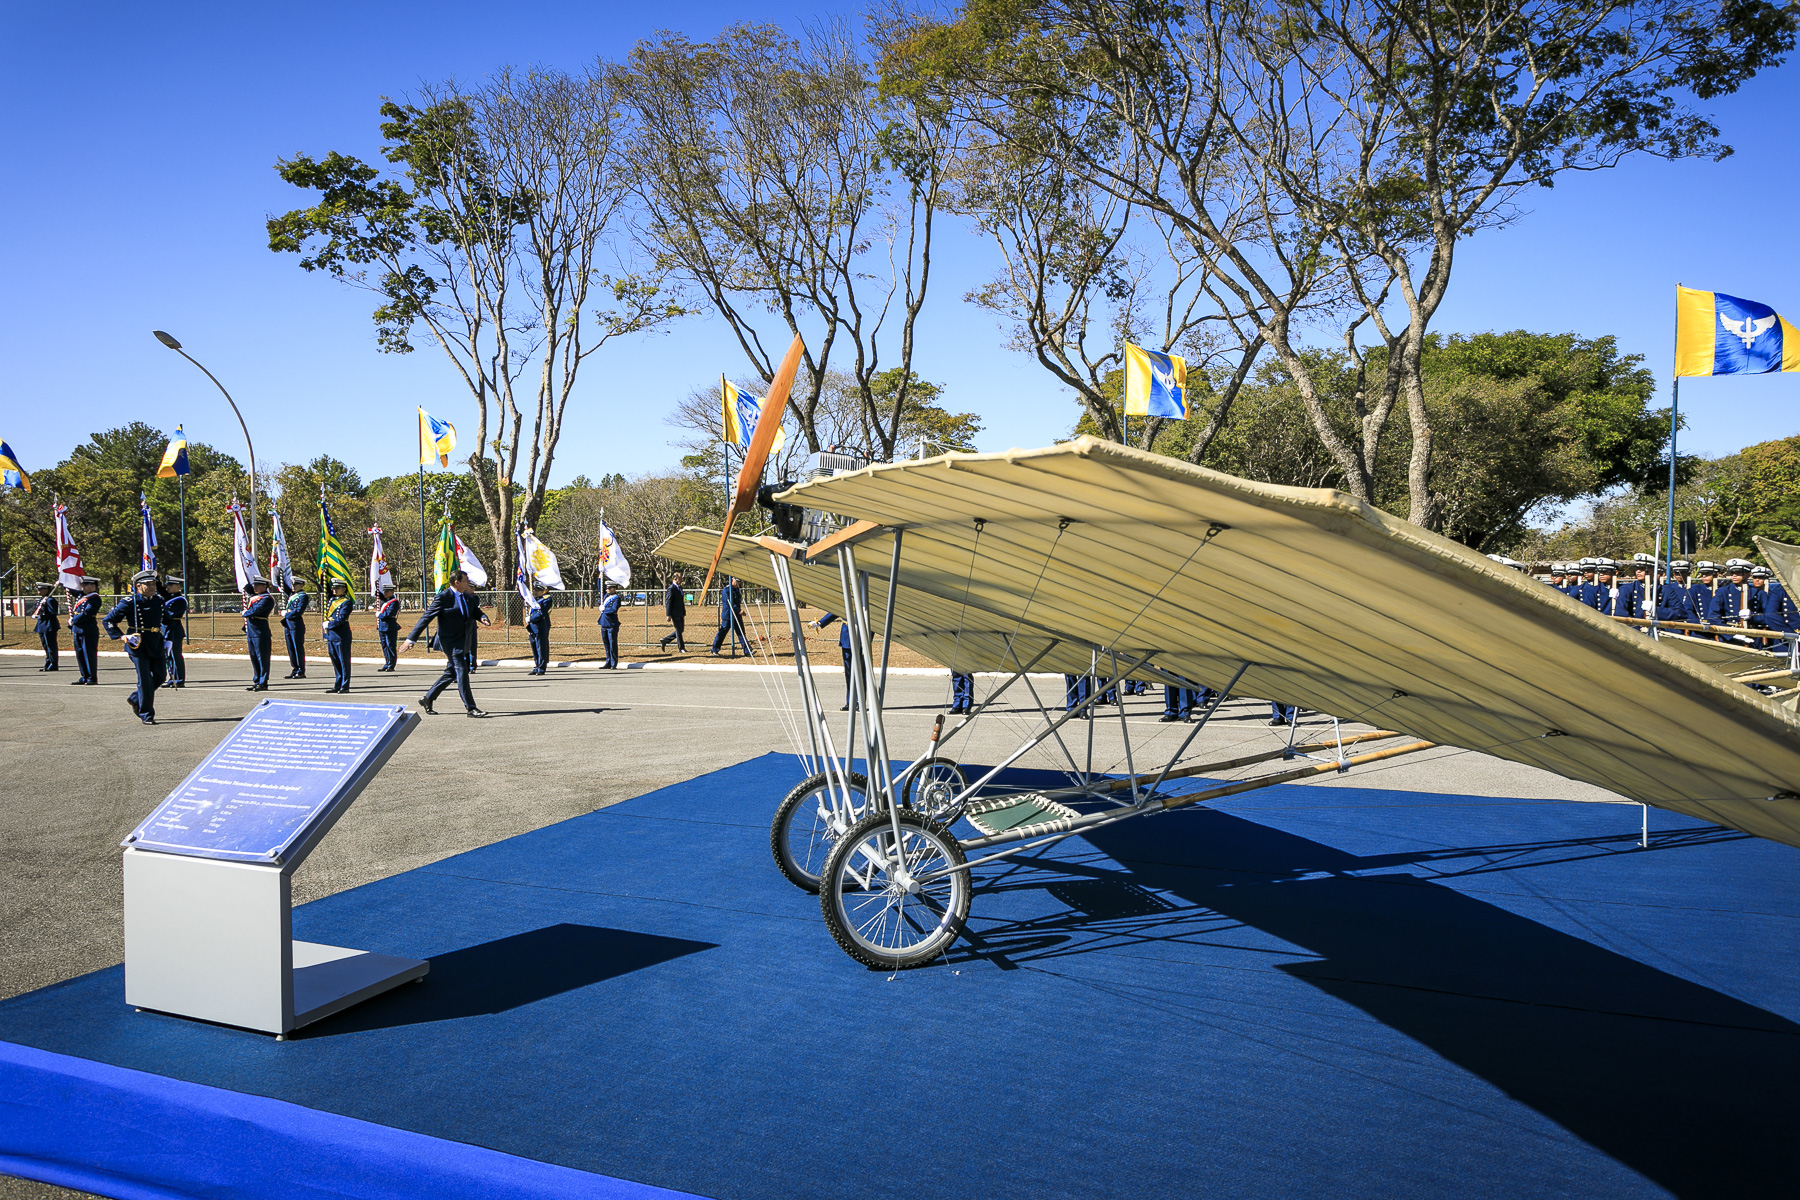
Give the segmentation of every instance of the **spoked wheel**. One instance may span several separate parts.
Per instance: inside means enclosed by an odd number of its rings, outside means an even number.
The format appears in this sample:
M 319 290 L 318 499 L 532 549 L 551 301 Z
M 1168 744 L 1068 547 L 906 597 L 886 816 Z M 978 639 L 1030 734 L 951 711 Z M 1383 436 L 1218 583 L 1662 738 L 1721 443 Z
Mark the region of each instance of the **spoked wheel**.
M 968 782 L 966 774 L 954 760 L 943 757 L 933 757 L 925 760 L 907 775 L 902 791 L 902 804 L 930 818 L 941 819 L 950 811 L 952 801 L 966 788 Z
M 947 870 L 965 864 L 967 859 L 954 837 L 939 823 L 902 809 L 898 814 L 899 834 L 896 839 L 894 814 L 876 811 L 863 819 L 835 844 L 823 867 L 820 898 L 827 929 L 845 952 L 869 967 L 888 970 L 924 965 L 947 951 L 961 933 L 970 908 L 971 886 L 968 870 Z
M 867 780 L 863 774 L 852 772 L 847 775 L 851 796 L 847 809 L 841 796 L 834 802 L 825 774 L 817 774 L 803 781 L 783 799 L 771 824 L 770 849 L 783 876 L 807 892 L 818 892 L 821 869 L 834 843 L 869 812 Z

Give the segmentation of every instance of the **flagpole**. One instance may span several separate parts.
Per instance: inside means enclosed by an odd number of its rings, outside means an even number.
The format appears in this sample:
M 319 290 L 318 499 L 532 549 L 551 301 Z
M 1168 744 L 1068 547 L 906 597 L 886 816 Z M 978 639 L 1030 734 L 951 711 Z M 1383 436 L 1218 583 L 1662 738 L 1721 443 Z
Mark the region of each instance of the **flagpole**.
M 1680 367 L 1679 351 L 1680 306 L 1678 300 L 1675 324 L 1674 351 L 1672 365 L 1672 393 L 1669 449 L 1670 459 L 1667 516 L 1667 535 L 1665 540 L 1672 561 L 1678 552 L 1674 528 L 1677 446 Z M 1680 286 L 1678 282 L 1678 298 Z
M 189 590 L 187 583 L 186 548 L 185 543 L 185 476 L 178 474 L 178 489 L 179 533 L 181 564 L 181 574 L 184 592 Z
M 427 590 L 426 523 L 423 480 L 423 464 L 421 451 L 421 462 L 418 468 L 419 486 L 419 509 L 421 525 L 421 607 L 424 607 Z

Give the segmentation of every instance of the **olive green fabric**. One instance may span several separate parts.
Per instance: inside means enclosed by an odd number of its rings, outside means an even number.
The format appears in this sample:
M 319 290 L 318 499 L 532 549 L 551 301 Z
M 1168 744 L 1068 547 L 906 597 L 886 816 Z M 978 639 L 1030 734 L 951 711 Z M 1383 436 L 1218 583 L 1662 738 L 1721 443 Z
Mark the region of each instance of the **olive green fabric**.
M 1098 648 L 1128 654 L 1155 647 L 1159 666 L 1218 687 L 1244 662 L 1250 664 L 1236 690 L 1527 763 L 1640 801 L 1800 846 L 1800 718 L 1742 684 L 1467 548 L 1335 491 L 1260 484 L 1084 436 L 1055 447 L 884 464 L 791 489 L 785 501 L 904 529 L 896 639 L 965 668 L 1003 658 L 1006 632 L 1028 639 L 1065 638 L 1041 669 L 1070 670 Z M 795 567 L 796 585 L 808 602 L 839 606 L 836 573 L 828 564 Z M 877 537 L 855 551 L 879 607 L 890 541 Z M 704 565 L 715 545 L 697 531 L 670 539 L 664 554 Z M 766 553 L 738 542 L 732 570 L 761 582 L 769 576 Z

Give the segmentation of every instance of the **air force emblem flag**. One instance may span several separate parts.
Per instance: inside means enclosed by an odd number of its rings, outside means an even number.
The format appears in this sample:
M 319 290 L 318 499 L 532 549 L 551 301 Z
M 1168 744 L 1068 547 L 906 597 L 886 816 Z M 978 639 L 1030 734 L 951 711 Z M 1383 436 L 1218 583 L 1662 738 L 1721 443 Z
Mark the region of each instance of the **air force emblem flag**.
M 1800 371 L 1800 332 L 1766 304 L 1725 294 L 1678 287 L 1676 376 L 1695 376 Z

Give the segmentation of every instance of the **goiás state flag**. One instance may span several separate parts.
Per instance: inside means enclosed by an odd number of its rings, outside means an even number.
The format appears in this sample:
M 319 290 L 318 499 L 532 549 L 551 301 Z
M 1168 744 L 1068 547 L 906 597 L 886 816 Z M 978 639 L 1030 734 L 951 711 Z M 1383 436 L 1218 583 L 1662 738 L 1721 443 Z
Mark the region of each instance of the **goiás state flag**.
M 1674 373 L 1678 377 L 1800 371 L 1800 332 L 1768 305 L 1721 293 L 1677 287 L 1677 341 Z

